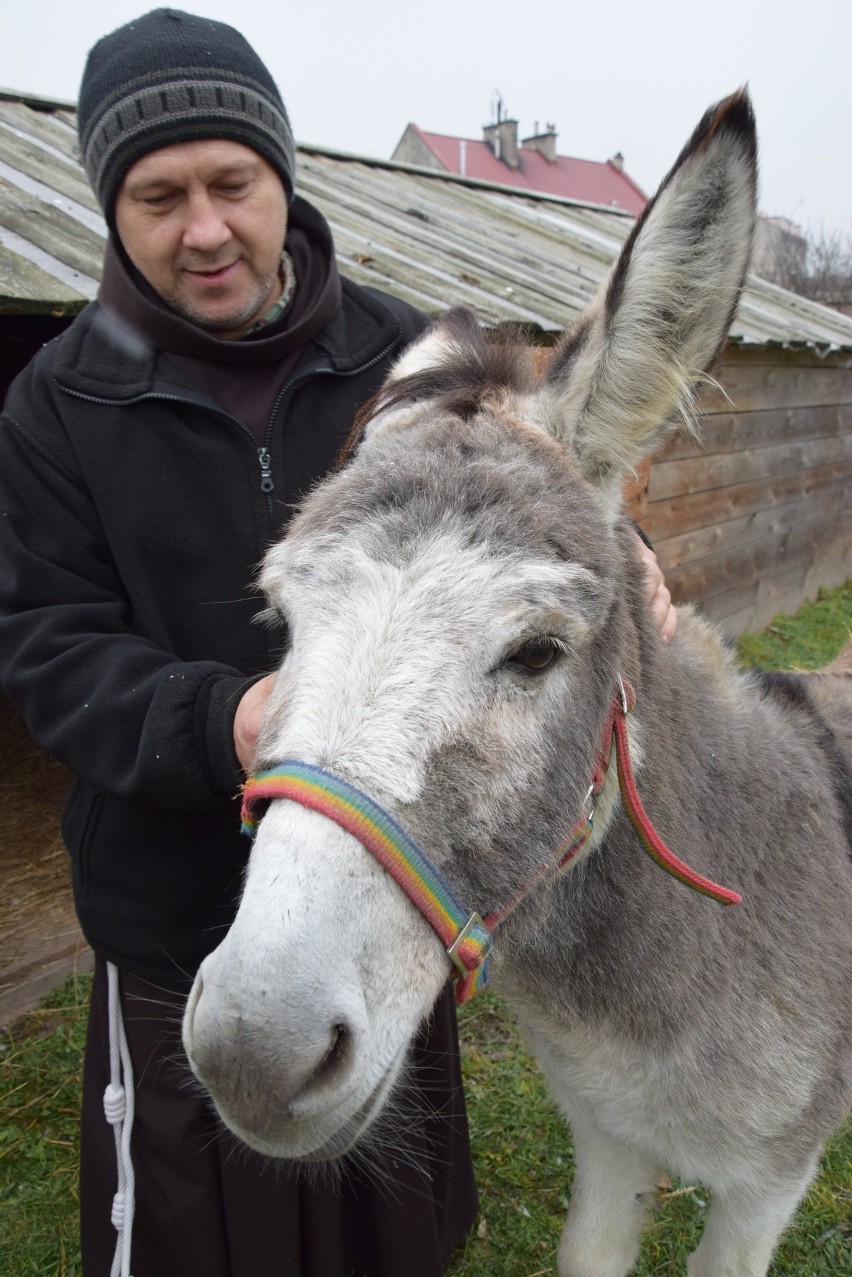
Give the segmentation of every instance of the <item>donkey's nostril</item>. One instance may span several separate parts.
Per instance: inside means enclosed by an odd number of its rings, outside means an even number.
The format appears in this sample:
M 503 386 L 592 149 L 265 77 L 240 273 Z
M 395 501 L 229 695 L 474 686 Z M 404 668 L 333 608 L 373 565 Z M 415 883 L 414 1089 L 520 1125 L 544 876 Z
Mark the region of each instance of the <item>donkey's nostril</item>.
M 330 1087 L 338 1087 L 351 1064 L 354 1046 L 354 1035 L 346 1023 L 338 1023 L 330 1026 L 327 1049 L 313 1070 L 305 1078 L 296 1098 L 302 1101 L 309 1101 Z
M 320 1064 L 312 1080 L 313 1084 L 325 1082 L 346 1066 L 352 1049 L 352 1035 L 347 1025 L 340 1023 L 333 1026 L 331 1032 L 331 1041 L 327 1052 Z

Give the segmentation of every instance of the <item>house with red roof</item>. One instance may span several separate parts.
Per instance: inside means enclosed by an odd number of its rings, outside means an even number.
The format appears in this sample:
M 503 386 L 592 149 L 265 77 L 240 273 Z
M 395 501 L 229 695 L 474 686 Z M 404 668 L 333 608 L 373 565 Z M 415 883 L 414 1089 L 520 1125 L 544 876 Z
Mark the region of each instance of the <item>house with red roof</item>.
M 518 120 L 503 117 L 502 109 L 498 105 L 497 122 L 484 127 L 482 140 L 470 139 L 424 131 L 414 123 L 409 123 L 391 158 L 396 161 L 434 169 L 472 179 L 618 209 L 638 216 L 647 204 L 647 196 L 625 171 L 623 156 L 619 153 L 604 162 L 580 159 L 557 154 L 555 125 L 547 124 L 541 133 L 536 125 L 533 135 L 518 141 Z

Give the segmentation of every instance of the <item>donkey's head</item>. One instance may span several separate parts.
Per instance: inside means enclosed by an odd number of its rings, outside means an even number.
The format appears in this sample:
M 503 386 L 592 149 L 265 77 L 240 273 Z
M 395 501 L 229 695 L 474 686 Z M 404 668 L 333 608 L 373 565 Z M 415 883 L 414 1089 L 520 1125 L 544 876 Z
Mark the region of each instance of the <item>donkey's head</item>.
M 258 767 L 294 758 L 319 767 L 369 794 L 408 831 L 471 911 L 497 912 L 535 877 L 582 815 L 618 673 L 635 676 L 641 650 L 652 642 L 639 565 L 618 506 L 622 479 L 687 413 L 695 387 L 722 347 L 747 269 L 755 201 L 755 136 L 748 100 L 738 94 L 707 113 L 632 234 L 605 288 L 540 377 L 529 351 L 485 340 L 472 315 L 452 312 L 404 356 L 373 406 L 354 460 L 308 499 L 285 540 L 268 554 L 261 580 L 272 610 L 285 620 L 291 640 L 268 711 Z M 186 1053 L 228 1125 L 247 1143 L 273 1156 L 330 1157 L 347 1149 L 378 1112 L 400 1073 L 410 1042 L 451 971 L 444 942 L 355 835 L 335 820 L 293 801 L 272 800 L 259 825 L 238 916 L 221 946 L 203 962 L 185 1016 Z M 546 927 L 552 892 L 533 892 L 494 938 L 496 971 Z M 609 821 L 613 782 L 605 781 L 593 832 L 571 863 L 594 855 Z M 582 890 L 582 869 L 561 878 L 560 895 Z

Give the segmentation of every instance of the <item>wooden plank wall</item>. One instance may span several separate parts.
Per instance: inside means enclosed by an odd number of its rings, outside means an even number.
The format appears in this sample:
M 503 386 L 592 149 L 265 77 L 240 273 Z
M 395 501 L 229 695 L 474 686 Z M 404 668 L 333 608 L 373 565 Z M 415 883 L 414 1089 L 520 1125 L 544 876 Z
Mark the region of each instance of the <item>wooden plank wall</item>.
M 711 388 L 702 396 L 701 442 L 679 438 L 655 459 L 632 502 L 636 516 L 653 543 L 676 601 L 698 601 L 704 613 L 733 635 L 762 628 L 779 612 L 791 612 L 823 586 L 840 585 L 852 576 L 852 357 L 847 353 L 818 357 L 813 351 L 731 346 L 716 376 L 726 394 Z

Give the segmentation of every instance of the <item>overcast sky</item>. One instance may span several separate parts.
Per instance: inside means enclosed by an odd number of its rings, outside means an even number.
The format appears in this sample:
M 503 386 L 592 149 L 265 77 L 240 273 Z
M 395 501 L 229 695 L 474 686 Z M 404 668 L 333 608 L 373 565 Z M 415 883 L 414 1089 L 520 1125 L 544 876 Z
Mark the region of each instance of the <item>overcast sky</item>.
M 430 131 L 479 138 L 498 90 L 524 136 L 548 121 L 557 125 L 559 153 L 600 160 L 623 151 L 627 171 L 650 195 L 706 106 L 746 81 L 752 86 L 761 139 L 763 212 L 789 217 L 814 232 L 852 228 L 852 72 L 852 0 L 710 0 L 699 5 L 692 0 L 432 0 L 420 5 L 397 0 L 210 0 L 198 4 L 188 0 L 179 7 L 236 25 L 258 50 L 281 88 L 298 140 L 377 157 L 389 157 L 409 120 Z M 0 45 L 0 86 L 65 99 L 75 99 L 88 47 L 101 35 L 151 7 L 142 0 L 4 0 Z

